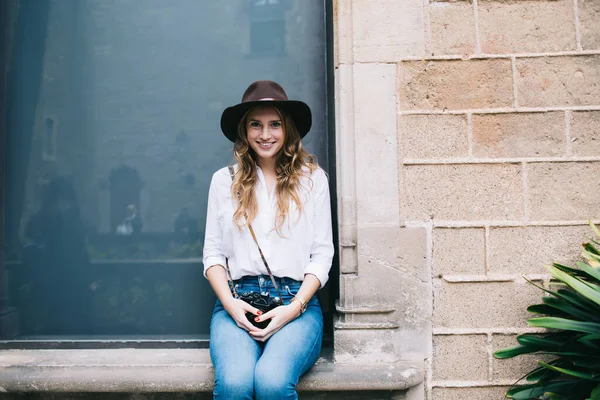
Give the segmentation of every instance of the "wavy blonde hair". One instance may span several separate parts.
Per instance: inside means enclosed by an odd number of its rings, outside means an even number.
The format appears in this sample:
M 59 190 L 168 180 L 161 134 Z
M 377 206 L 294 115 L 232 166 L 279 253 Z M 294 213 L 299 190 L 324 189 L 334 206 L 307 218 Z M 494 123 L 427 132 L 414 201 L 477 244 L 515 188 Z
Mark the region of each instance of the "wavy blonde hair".
M 314 156 L 309 153 L 303 148 L 300 135 L 293 120 L 290 115 L 277 107 L 273 107 L 281 118 L 284 135 L 284 143 L 276 158 L 275 169 L 277 180 L 275 191 L 277 198 L 277 210 L 275 228 L 280 235 L 280 230 L 290 211 L 290 200 L 293 201 L 300 217 L 303 209 L 303 205 L 299 192 L 301 186 L 300 177 L 305 173 L 304 168 L 308 169 L 311 174 L 318 168 L 318 164 Z M 255 107 L 247 112 L 238 124 L 238 133 L 234 147 L 234 156 L 239 166 L 239 170 L 235 174 L 231 189 L 233 198 L 238 198 L 238 205 L 233 216 L 234 223 L 240 229 L 252 223 L 258 212 L 258 205 L 255 193 L 255 187 L 258 179 L 257 172 L 257 155 L 250 146 L 247 137 L 247 117 Z

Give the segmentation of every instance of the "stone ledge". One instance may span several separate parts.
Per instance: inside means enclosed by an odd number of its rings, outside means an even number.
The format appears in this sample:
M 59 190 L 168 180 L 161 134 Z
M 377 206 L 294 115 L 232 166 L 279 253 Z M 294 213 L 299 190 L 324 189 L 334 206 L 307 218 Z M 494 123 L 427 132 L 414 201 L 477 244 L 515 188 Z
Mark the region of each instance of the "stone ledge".
M 8 350 L 0 351 L 0 392 L 207 392 L 213 391 L 213 369 L 207 349 L 107 349 L 103 350 Z M 315 366 L 301 380 L 297 388 L 301 391 L 404 390 L 423 382 L 424 366 L 422 362 L 408 362 L 368 364 L 338 363 L 332 361 L 331 350 L 325 351 Z

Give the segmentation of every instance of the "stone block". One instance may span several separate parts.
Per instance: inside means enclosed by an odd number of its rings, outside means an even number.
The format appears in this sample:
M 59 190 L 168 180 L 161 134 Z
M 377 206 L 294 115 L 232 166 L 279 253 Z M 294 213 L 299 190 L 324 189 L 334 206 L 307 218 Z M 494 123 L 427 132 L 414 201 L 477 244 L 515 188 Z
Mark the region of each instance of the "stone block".
M 518 99 L 519 105 L 529 107 L 595 105 L 600 104 L 600 55 L 585 55 L 581 56 L 570 56 L 527 58 L 518 58 L 516 62 L 517 71 Z
M 521 166 L 517 164 L 469 164 L 465 165 L 429 165 L 407 166 L 403 167 L 404 175 L 403 201 L 401 210 L 405 218 L 409 220 L 421 220 L 433 218 L 443 220 L 454 220 L 521 219 L 523 215 L 524 204 Z
M 497 359 L 493 358 L 492 365 L 492 381 L 504 381 L 508 380 L 515 381 L 528 373 L 538 367 L 537 361 L 542 360 L 547 362 L 551 360 L 551 357 L 544 355 L 523 355 L 509 359 Z M 515 335 L 503 335 L 495 334 L 492 339 L 493 351 L 519 345 Z
M 432 391 L 432 400 L 496 400 L 505 399 L 504 395 L 509 388 L 507 387 L 481 387 L 449 388 L 435 387 Z
M 600 111 L 585 111 L 583 112 L 573 112 L 573 117 L 571 125 L 571 145 L 573 155 L 586 156 L 596 156 L 600 155 Z
M 398 85 L 399 105 L 400 109 L 458 109 L 500 107 L 511 106 L 513 101 L 512 72 L 510 59 L 487 59 L 482 60 L 416 61 L 406 61 L 398 64 Z
M 352 5 L 352 13 L 354 33 L 354 61 L 359 62 L 390 62 L 397 61 L 404 57 L 424 55 L 425 43 L 423 9 L 423 3 L 419 0 L 379 0 L 376 7 L 371 0 L 353 0 Z
M 436 335 L 433 340 L 433 361 L 432 365 L 434 381 L 448 380 L 479 381 L 484 381 L 488 379 L 488 364 L 487 335 Z
M 485 1 L 478 4 L 478 19 L 482 52 L 494 54 L 533 52 L 547 52 L 577 50 L 573 0 L 560 0 L 558 1 L 521 1 L 507 2 Z
M 434 328 L 492 328 L 525 327 L 527 318 L 531 316 L 526 310 L 529 305 L 536 304 L 540 301 L 542 294 L 540 290 L 522 280 L 515 282 L 479 282 L 449 283 L 442 280 L 434 280 L 434 301 L 433 324 Z
M 468 129 L 466 116 L 462 115 L 433 115 L 401 115 L 398 120 L 399 148 L 400 157 L 405 158 L 435 158 L 464 157 L 468 156 Z
M 357 232 L 359 264 L 364 266 L 366 262 L 373 261 L 394 269 L 404 274 L 409 274 L 416 277 L 422 281 L 426 280 L 428 276 L 426 269 L 427 234 L 425 228 L 419 227 L 410 227 L 406 228 L 394 227 L 359 227 Z
M 477 157 L 537 157 L 561 155 L 565 153 L 565 135 L 564 112 L 550 112 L 548 113 L 526 113 L 492 114 L 473 115 L 473 155 Z
M 458 2 L 454 3 L 442 2 L 432 2 L 429 6 L 431 31 L 432 51 L 434 55 L 450 54 L 469 55 L 475 53 L 475 28 L 473 7 L 470 2 Z
M 597 197 L 600 192 L 600 182 L 597 178 L 600 174 L 600 162 L 578 162 L 576 163 L 537 163 L 528 165 L 528 191 L 529 219 L 534 220 L 584 220 L 600 218 L 600 202 Z
M 429 278 L 423 278 L 426 272 L 426 267 L 411 267 L 404 266 L 400 268 L 388 264 L 384 261 L 359 255 L 359 271 L 356 279 L 351 280 L 352 304 L 347 300 L 348 307 L 382 310 L 396 310 L 392 313 L 380 314 L 378 318 L 383 323 L 394 323 L 401 326 L 402 330 L 422 331 L 430 327 L 431 305 L 431 298 L 426 294 L 431 292 L 431 283 Z M 421 347 L 420 343 L 413 343 L 407 345 Z M 348 295 L 348 287 L 345 291 Z
M 396 71 L 395 66 L 387 64 L 354 64 L 354 109 L 356 161 L 356 187 L 361 189 L 357 191 L 357 223 L 380 223 L 384 224 L 399 223 L 398 203 L 398 181 L 396 95 L 394 88 L 396 77 Z
M 434 275 L 449 274 L 463 274 L 472 275 L 485 274 L 485 232 L 483 228 L 437 228 L 433 230 L 433 265 Z
M 499 227 L 490 229 L 488 248 L 489 256 L 489 273 L 525 275 L 523 274 L 548 274 L 543 267 L 554 262 L 574 266 L 576 261 L 581 261 L 581 243 L 591 236 L 591 229 L 587 226 L 571 226 L 537 227 L 532 226 L 528 227 Z
M 347 2 L 333 1 L 333 15 L 334 21 L 333 25 L 334 31 L 333 35 L 334 39 L 334 64 L 336 68 L 341 64 L 352 64 L 353 57 L 352 34 L 352 15 L 351 2 Z
M 349 330 L 339 329 L 335 331 L 334 346 L 334 354 L 335 362 L 344 363 L 354 362 L 379 363 L 391 363 L 396 362 L 400 359 L 398 355 L 395 338 L 396 330 Z
M 600 49 L 600 1 L 596 0 L 578 0 L 579 19 L 581 38 L 581 43 L 584 50 L 596 50 Z

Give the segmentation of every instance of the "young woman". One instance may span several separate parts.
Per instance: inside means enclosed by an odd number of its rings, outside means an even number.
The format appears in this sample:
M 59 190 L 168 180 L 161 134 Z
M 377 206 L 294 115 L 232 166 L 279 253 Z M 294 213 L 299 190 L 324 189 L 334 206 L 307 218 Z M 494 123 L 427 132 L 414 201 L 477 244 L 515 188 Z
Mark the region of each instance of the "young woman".
M 321 349 L 323 321 L 320 305 L 315 294 L 327 282 L 333 254 L 330 200 L 327 177 L 310 155 L 303 149 L 301 140 L 309 131 L 312 121 L 310 108 L 301 101 L 289 100 L 282 87 L 273 81 L 257 81 L 250 85 L 244 94 L 241 103 L 226 109 L 221 116 L 221 128 L 226 137 L 234 143 L 234 155 L 237 163 L 232 170 L 226 167 L 216 172 L 212 178 L 209 194 L 203 258 L 205 273 L 218 298 L 213 314 L 210 329 L 210 352 L 215 371 L 214 399 L 297 399 L 296 385 L 301 375 L 308 371 L 317 360 Z M 264 313 L 237 296 L 249 293 L 269 293 L 271 299 L 281 295 L 284 304 Z M 255 325 L 268 324 L 262 329 Z

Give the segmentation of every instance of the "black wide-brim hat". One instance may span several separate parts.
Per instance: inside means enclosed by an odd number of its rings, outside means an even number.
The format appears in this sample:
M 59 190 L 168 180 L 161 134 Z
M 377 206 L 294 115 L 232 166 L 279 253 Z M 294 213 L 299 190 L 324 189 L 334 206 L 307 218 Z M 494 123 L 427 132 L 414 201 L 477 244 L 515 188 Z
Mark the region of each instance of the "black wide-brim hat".
M 223 111 L 220 122 L 221 128 L 226 137 L 232 142 L 236 141 L 239 122 L 250 109 L 257 106 L 273 106 L 289 114 L 294 122 L 299 133 L 302 139 L 309 131 L 312 124 L 312 114 L 308 105 L 302 101 L 296 100 L 289 100 L 283 88 L 276 82 L 265 80 L 261 80 L 251 84 L 244 93 L 242 98 L 242 102 L 236 105 L 227 108 Z

